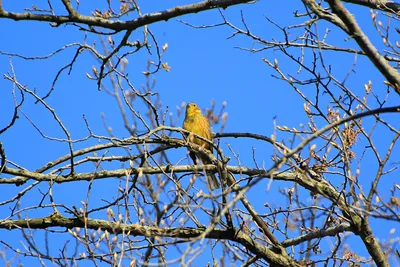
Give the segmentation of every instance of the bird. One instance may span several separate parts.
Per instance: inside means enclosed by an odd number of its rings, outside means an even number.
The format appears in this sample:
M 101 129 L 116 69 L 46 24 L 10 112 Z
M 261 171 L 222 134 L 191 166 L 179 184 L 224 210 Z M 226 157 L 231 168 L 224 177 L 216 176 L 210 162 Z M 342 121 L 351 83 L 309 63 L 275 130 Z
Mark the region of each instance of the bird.
M 203 115 L 201 110 L 196 103 L 191 102 L 187 104 L 184 122 L 183 123 L 183 129 L 200 136 L 212 142 L 212 134 L 210 125 L 207 118 Z M 220 184 L 217 179 L 214 173 L 210 172 L 206 172 L 206 176 L 207 182 L 211 190 L 214 190 L 220 188 Z M 203 147 L 205 149 L 212 153 L 213 149 L 212 145 L 205 141 L 195 137 L 189 135 L 189 141 Z M 203 155 L 197 154 L 198 158 L 200 159 L 203 164 L 210 164 L 212 163 L 208 157 Z M 190 150 L 189 154 L 195 165 L 197 164 L 196 153 Z

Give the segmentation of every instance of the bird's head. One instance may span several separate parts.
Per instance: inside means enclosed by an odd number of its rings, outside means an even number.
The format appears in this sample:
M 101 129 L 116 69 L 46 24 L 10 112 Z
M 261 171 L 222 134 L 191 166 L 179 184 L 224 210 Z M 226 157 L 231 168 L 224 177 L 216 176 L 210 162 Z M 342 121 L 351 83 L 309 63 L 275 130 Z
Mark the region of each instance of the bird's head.
M 192 102 L 191 102 L 187 104 L 186 111 L 186 116 L 193 116 L 198 114 L 202 114 L 201 110 L 197 105 L 196 103 Z

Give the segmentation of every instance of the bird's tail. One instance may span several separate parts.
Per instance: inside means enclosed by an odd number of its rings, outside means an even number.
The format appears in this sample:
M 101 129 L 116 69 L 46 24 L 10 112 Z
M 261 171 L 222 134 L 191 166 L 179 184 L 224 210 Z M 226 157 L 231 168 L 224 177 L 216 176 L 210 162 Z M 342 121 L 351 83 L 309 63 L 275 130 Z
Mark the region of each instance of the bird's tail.
M 216 175 L 214 173 L 206 172 L 206 176 L 207 182 L 211 190 L 214 190 L 220 188 L 220 184 L 216 177 Z
M 209 186 L 211 190 L 214 190 L 220 188 L 220 184 L 215 174 L 211 172 L 205 172 L 206 176 L 206 179 Z M 201 158 L 203 164 L 211 164 L 212 162 L 207 158 Z

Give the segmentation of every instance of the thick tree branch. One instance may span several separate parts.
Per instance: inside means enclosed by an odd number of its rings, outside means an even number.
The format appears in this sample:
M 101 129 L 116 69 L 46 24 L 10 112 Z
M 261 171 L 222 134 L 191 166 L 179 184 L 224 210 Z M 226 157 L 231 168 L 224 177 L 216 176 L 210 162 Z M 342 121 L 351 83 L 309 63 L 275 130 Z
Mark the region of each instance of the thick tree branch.
M 143 15 L 135 19 L 127 21 L 106 19 L 106 18 L 88 16 L 76 13 L 72 8 L 69 1 L 64 0 L 63 2 L 69 14 L 68 16 L 64 16 L 60 15 L 56 16 L 44 14 L 20 13 L 8 12 L 0 8 L 0 18 L 5 18 L 20 21 L 18 20 L 39 21 L 45 21 L 53 23 L 57 26 L 68 23 L 75 23 L 104 28 L 116 31 L 128 30 L 132 31 L 140 27 L 161 21 L 166 21 L 172 18 L 218 8 L 225 8 L 236 5 L 247 3 L 253 1 L 247 0 L 207 0 L 193 4 L 183 6 L 179 6 L 166 10 Z
M 137 224 L 126 224 L 119 222 L 113 222 L 102 220 L 71 218 L 66 218 L 57 212 L 47 217 L 18 220 L 5 220 L 0 222 L 0 228 L 11 230 L 23 228 L 26 229 L 43 229 L 51 227 L 63 227 L 70 229 L 77 227 L 81 227 L 87 229 L 107 231 L 112 234 L 127 234 L 133 236 L 155 237 L 153 236 L 176 238 L 192 240 L 192 239 L 201 238 L 207 228 L 164 228 L 144 226 Z M 215 228 L 206 233 L 206 238 L 213 239 L 219 239 L 235 241 L 243 245 L 253 253 L 271 263 L 277 264 L 273 266 L 301 266 L 292 261 L 287 259 L 278 254 L 276 254 L 269 248 L 254 241 L 251 237 L 240 230 L 236 229 L 221 230 Z
M 371 61 L 388 81 L 398 94 L 400 94 L 400 75 L 396 69 L 391 66 L 379 52 L 371 42 L 367 36 L 362 30 L 359 26 L 354 17 L 344 6 L 340 0 L 327 0 L 332 10 L 343 22 L 347 27 L 342 29 L 353 38 L 369 58 Z
M 347 31 L 347 26 L 336 14 L 332 14 L 330 13 L 321 6 L 317 4 L 315 0 L 302 0 L 303 3 L 314 13 L 320 18 L 329 21 L 344 30 Z
M 77 15 L 71 4 L 70 0 L 62 0 L 62 2 L 64 5 L 66 9 L 70 16 L 71 17 L 73 17 Z
M 4 167 L 3 173 L 18 176 L 11 178 L 0 178 L 0 184 L 22 184 L 31 179 L 37 181 L 61 183 L 79 181 L 88 181 L 109 178 L 117 178 L 124 177 L 128 173 L 132 175 L 139 174 L 156 174 L 173 173 L 196 172 L 200 172 L 206 170 L 210 172 L 218 172 L 217 166 L 211 164 L 209 165 L 193 165 L 171 166 L 171 165 L 156 167 L 135 167 L 127 169 L 109 170 L 105 170 L 94 173 L 82 173 L 71 175 L 61 176 L 63 175 L 48 174 L 44 174 L 11 168 Z M 250 176 L 268 177 L 272 177 L 276 180 L 295 181 L 297 176 L 293 173 L 287 173 L 277 172 L 270 175 L 268 171 L 266 170 L 251 168 L 240 166 L 226 166 L 228 172 L 235 174 L 242 174 Z
M 360 5 L 375 9 L 381 10 L 383 11 L 392 13 L 397 15 L 398 12 L 400 12 L 400 4 L 391 1 L 383 0 L 342 0 L 345 2 L 351 3 L 353 4 Z

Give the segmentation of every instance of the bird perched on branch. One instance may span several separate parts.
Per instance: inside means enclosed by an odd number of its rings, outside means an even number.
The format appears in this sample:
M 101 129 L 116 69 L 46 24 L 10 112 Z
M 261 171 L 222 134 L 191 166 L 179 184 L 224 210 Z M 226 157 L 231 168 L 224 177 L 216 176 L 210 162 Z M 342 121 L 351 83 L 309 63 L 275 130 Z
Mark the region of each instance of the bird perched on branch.
M 203 115 L 201 109 L 194 103 L 192 102 L 187 105 L 186 110 L 185 118 L 183 124 L 183 129 L 184 129 L 200 136 L 212 142 L 212 135 L 210 125 L 207 118 Z M 220 187 L 220 185 L 214 173 L 206 172 L 207 183 L 212 191 Z M 190 135 L 189 136 L 189 141 L 196 144 L 201 146 L 208 151 L 212 152 L 213 148 L 211 144 L 205 141 Z M 210 164 L 212 163 L 209 158 L 203 155 L 197 154 L 198 158 L 200 159 L 203 164 Z M 190 156 L 196 165 L 197 164 L 196 153 L 190 150 Z

